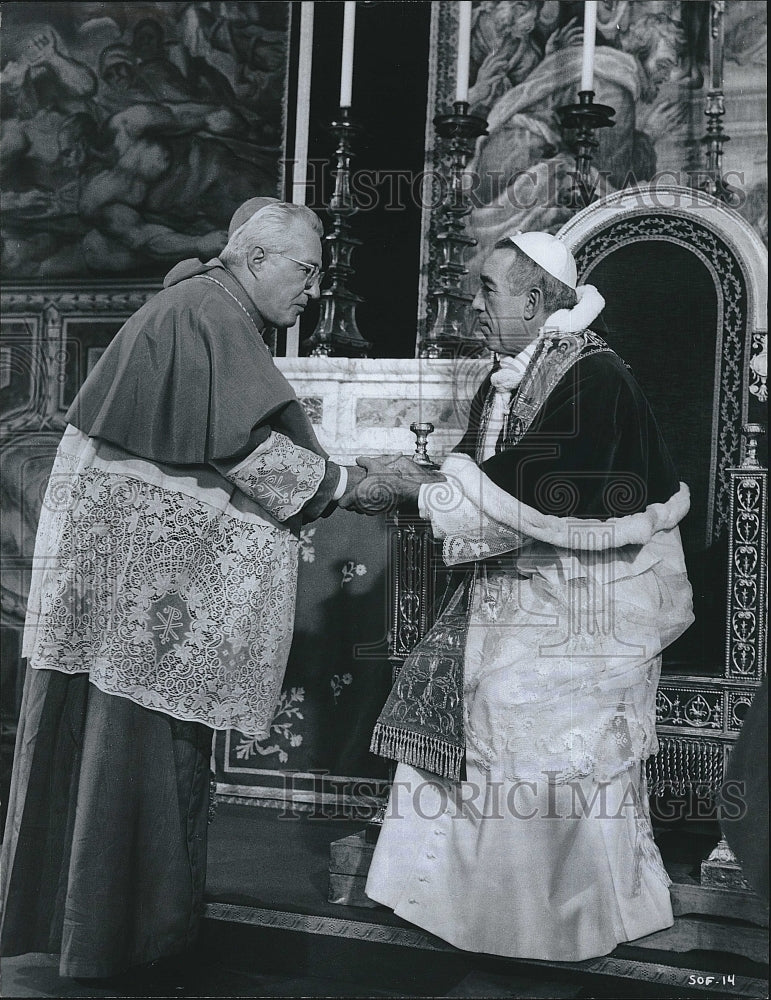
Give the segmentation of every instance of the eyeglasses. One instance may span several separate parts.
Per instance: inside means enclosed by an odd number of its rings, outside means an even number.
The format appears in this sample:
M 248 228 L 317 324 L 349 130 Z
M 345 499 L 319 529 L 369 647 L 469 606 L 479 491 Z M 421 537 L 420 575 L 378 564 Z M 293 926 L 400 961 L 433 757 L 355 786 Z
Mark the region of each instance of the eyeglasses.
M 310 289 L 318 282 L 320 286 L 326 273 L 320 269 L 319 265 L 305 262 L 294 258 L 285 254 L 273 251 L 265 251 L 265 253 L 280 256 L 297 264 L 303 268 L 305 272 L 305 288 Z

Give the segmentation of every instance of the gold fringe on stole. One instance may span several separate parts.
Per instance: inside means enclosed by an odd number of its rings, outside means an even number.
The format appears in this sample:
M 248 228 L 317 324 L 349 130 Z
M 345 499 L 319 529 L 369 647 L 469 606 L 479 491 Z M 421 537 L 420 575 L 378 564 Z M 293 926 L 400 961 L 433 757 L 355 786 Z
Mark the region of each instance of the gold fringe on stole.
M 398 760 L 402 762 L 452 780 L 460 781 L 465 751 L 465 747 L 450 743 L 428 734 L 411 731 L 377 723 L 374 729 L 369 751 L 378 755 Z

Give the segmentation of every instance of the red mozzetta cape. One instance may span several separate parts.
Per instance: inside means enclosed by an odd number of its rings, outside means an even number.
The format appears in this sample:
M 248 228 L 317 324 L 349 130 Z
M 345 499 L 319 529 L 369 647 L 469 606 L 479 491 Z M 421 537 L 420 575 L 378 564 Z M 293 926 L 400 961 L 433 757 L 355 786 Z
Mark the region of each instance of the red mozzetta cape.
M 278 370 L 259 332 L 264 323 L 242 285 L 217 258 L 203 265 L 199 260 L 182 261 L 166 277 L 163 290 L 145 304 L 124 324 L 81 389 L 66 416 L 69 422 L 90 436 L 104 439 L 148 460 L 179 465 L 225 462 L 248 455 L 275 429 L 291 438 L 296 444 L 326 457 L 291 386 Z

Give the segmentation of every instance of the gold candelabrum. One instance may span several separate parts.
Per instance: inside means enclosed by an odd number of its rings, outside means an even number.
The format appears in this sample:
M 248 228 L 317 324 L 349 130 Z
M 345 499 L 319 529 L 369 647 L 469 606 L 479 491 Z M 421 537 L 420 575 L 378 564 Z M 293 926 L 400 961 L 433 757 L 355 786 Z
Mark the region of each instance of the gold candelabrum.
M 468 102 L 457 101 L 451 114 L 435 116 L 434 123 L 438 135 L 448 143 L 451 163 L 448 192 L 441 205 L 436 243 L 442 255 L 437 286 L 431 293 L 435 312 L 433 324 L 419 344 L 419 357 L 432 359 L 479 355 L 484 349 L 484 343 L 472 336 L 473 318 L 469 307 L 473 297 L 462 290 L 462 282 L 468 271 L 464 264 L 465 251 L 477 243 L 466 231 L 466 219 L 471 211 L 471 203 L 464 190 L 463 177 L 466 164 L 472 154 L 476 138 L 487 133 L 487 121 L 481 117 L 469 113 Z
M 576 163 L 575 170 L 571 172 L 571 184 L 567 191 L 561 194 L 560 203 L 576 210 L 582 209 L 597 199 L 597 178 L 593 179 L 591 173 L 591 165 L 594 151 L 599 147 L 599 142 L 595 135 L 596 130 L 615 126 L 615 109 L 611 106 L 594 103 L 594 90 L 581 90 L 578 94 L 578 103 L 556 108 L 563 129 L 575 133 L 575 149 Z
M 350 259 L 354 250 L 362 242 L 351 234 L 350 220 L 358 210 L 353 202 L 350 180 L 353 136 L 362 130 L 350 117 L 350 107 L 341 107 L 336 120 L 331 123 L 330 130 L 337 140 L 336 151 L 335 187 L 327 210 L 332 222 L 332 230 L 323 239 L 328 248 L 328 285 L 321 291 L 319 319 L 311 336 L 303 345 L 306 352 L 312 356 L 367 357 L 372 345 L 362 335 L 357 326 L 356 307 L 363 299 L 350 290 L 348 283 L 355 272 Z

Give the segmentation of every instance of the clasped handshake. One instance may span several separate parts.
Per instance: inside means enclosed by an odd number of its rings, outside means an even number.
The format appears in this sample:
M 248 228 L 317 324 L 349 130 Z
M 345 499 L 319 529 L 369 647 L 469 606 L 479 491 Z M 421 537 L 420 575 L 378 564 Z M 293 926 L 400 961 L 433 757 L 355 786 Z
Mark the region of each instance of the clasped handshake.
M 338 502 L 340 507 L 363 514 L 372 515 L 392 510 L 399 504 L 417 503 L 421 485 L 445 481 L 445 476 L 439 471 L 419 465 L 404 455 L 384 455 L 376 457 L 358 457 L 356 466 L 348 466 L 348 482 L 346 492 Z

